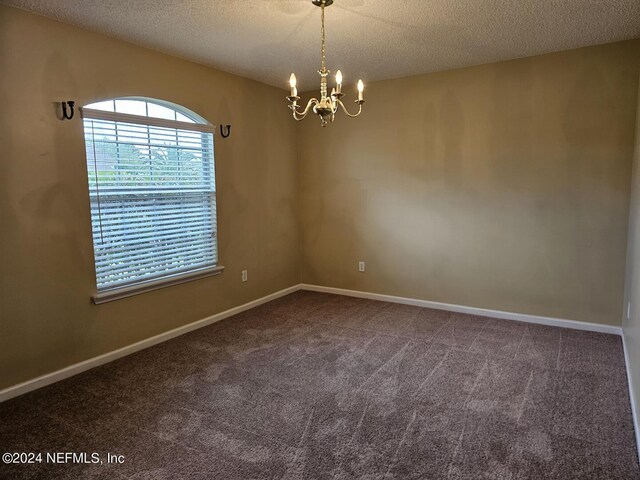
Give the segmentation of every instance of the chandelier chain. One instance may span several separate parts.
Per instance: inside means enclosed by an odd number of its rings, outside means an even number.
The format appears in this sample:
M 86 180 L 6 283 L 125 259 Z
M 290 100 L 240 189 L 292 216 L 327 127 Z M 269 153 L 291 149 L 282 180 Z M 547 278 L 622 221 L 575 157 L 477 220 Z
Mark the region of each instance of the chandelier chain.
M 322 40 L 321 44 L 322 62 L 322 73 L 326 72 L 326 68 L 325 65 L 326 61 L 325 59 L 326 55 L 325 48 L 325 0 L 322 0 L 321 7 L 321 36 Z

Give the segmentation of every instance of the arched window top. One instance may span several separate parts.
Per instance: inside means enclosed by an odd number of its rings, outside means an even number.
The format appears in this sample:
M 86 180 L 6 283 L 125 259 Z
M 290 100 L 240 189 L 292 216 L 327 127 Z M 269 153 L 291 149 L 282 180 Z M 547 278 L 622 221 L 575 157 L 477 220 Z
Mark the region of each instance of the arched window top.
M 139 116 L 199 124 L 210 124 L 204 118 L 194 112 L 179 105 L 166 101 L 156 99 L 141 97 L 122 97 L 98 102 L 86 105 L 85 108 L 110 112 L 135 115 Z

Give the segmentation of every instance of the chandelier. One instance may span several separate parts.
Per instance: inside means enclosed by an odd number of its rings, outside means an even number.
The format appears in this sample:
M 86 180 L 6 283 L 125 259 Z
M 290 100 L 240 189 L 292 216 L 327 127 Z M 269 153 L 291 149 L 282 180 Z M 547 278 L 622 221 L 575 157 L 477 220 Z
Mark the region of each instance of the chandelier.
M 322 127 L 325 127 L 329 121 L 333 122 L 339 107 L 343 110 L 346 115 L 350 117 L 357 117 L 362 111 L 364 83 L 360 79 L 357 84 L 358 98 L 355 102 L 358 106 L 358 112 L 353 114 L 348 111 L 341 99 L 346 95 L 342 91 L 342 75 L 339 69 L 335 76 L 336 86 L 332 90 L 330 95 L 327 95 L 327 77 L 330 71 L 326 69 L 325 62 L 325 7 L 332 5 L 334 0 L 311 0 L 314 5 L 321 7 L 321 49 L 322 59 L 321 68 L 318 72 L 321 78 L 320 83 L 320 100 L 315 98 L 311 98 L 302 112 L 297 102 L 301 98 L 297 95 L 296 78 L 293 72 L 290 78 L 291 95 L 287 97 L 290 103 L 289 107 L 292 111 L 294 120 L 300 121 L 304 119 L 311 110 L 320 117 Z

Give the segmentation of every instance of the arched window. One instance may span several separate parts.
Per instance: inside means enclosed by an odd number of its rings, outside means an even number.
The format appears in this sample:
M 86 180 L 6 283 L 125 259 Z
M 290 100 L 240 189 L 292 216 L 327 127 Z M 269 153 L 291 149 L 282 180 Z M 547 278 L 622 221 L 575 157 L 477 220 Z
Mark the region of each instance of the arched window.
M 145 98 L 126 97 L 89 104 L 82 109 L 86 150 L 97 289 L 94 301 L 98 303 L 220 272 L 223 268 L 217 266 L 216 196 L 213 145 L 214 127 L 196 114 L 182 107 L 167 102 Z

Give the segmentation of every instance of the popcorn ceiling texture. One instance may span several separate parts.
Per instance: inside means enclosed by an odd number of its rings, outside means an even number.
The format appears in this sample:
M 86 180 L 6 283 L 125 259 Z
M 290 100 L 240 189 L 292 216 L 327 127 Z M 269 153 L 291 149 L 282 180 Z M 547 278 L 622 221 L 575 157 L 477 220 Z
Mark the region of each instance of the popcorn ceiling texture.
M 635 0 L 404 0 L 337 0 L 327 11 L 328 68 L 334 71 L 341 67 L 347 84 L 355 83 L 359 76 L 368 81 L 399 77 L 469 66 L 640 37 L 640 2 Z M 320 11 L 307 0 L 193 0 L 186 2 L 171 0 L 91 0 L 0 0 L 4 3 L 172 54 L 286 89 L 289 73 L 295 70 L 301 91 L 316 89 L 320 39 Z

